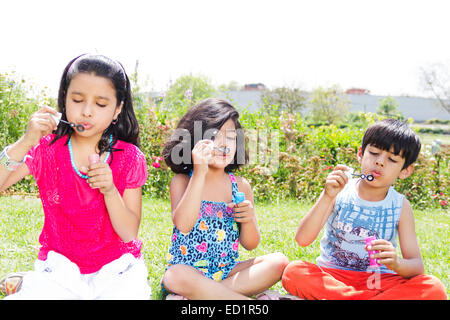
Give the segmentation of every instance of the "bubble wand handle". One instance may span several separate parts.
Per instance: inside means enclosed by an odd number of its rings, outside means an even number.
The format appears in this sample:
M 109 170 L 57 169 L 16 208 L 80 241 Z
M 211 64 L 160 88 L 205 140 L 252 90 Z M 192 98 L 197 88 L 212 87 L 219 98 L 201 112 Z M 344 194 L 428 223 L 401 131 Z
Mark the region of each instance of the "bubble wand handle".
M 100 161 L 100 158 L 98 154 L 92 154 L 88 156 L 88 160 L 90 165 L 94 164 Z
M 245 199 L 245 194 L 242 192 L 236 192 L 235 195 L 235 203 L 237 204 L 243 202 Z
M 378 260 L 375 259 L 370 257 L 373 255 L 378 253 L 378 251 L 376 250 L 368 250 L 369 260 L 369 267 L 372 268 L 378 268 L 382 266 L 376 261 Z M 376 240 L 376 236 L 372 236 L 365 239 L 366 246 L 370 246 L 372 245 L 372 241 Z

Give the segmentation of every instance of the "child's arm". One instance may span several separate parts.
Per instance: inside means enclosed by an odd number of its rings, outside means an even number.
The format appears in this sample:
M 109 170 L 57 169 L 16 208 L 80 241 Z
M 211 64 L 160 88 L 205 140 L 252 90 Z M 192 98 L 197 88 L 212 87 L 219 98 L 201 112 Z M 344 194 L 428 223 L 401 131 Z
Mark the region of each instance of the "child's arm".
M 18 162 L 22 161 L 30 149 L 39 143 L 40 139 L 51 132 L 56 129 L 56 123 L 48 113 L 57 114 L 57 110 L 46 106 L 41 108 L 31 116 L 26 132 L 20 139 L 8 148 L 7 154 L 10 159 Z M 14 184 L 30 173 L 27 166 L 23 163 L 16 171 L 8 171 L 5 166 L 0 165 L 0 191 L 6 190 L 10 186 Z
M 234 205 L 235 214 L 234 215 L 235 221 L 241 224 L 239 240 L 243 247 L 249 250 L 256 248 L 260 241 L 260 233 L 257 222 L 254 209 L 254 202 L 252 190 L 250 184 L 244 179 L 240 177 L 237 177 L 238 187 L 245 195 L 245 199 L 243 202 Z
M 0 192 L 6 190 L 11 186 L 18 182 L 26 176 L 30 174 L 29 168 L 26 164 L 22 164 L 16 171 L 11 172 L 7 170 L 2 165 L 0 168 Z M 1 178 L 6 178 L 2 183 Z
M 204 184 L 205 176 L 200 172 L 195 172 L 195 170 L 191 178 L 183 174 L 178 174 L 173 177 L 170 186 L 170 191 L 172 215 L 172 219 L 175 226 L 183 233 L 188 233 L 194 226 L 197 220 L 201 202 L 201 196 Z
M 388 268 L 394 271 L 401 276 L 406 278 L 410 278 L 424 273 L 424 267 L 420 251 L 415 232 L 414 215 L 410 204 L 408 200 L 404 199 L 403 206 L 398 226 L 399 242 L 403 258 L 398 257 L 395 249 L 391 243 L 383 239 L 374 240 L 372 243 L 371 250 L 376 250 L 381 251 L 373 256 L 380 264 L 384 264 Z
M 122 198 L 117 190 L 117 189 L 112 193 L 104 196 L 107 209 L 114 229 L 119 236 L 125 243 L 133 240 L 137 237 L 141 219 L 142 199 L 142 188 L 136 188 L 134 189 L 125 189 Z
M 298 227 L 295 238 L 296 242 L 301 246 L 308 246 L 315 240 L 320 231 L 323 227 L 332 211 L 337 194 L 342 190 L 348 181 L 348 178 L 343 171 L 349 170 L 347 166 L 341 165 L 337 165 L 335 169 L 327 177 L 324 190 L 317 201 L 308 213 L 301 220 Z
M 172 218 L 174 224 L 182 233 L 188 233 L 194 226 L 197 220 L 200 209 L 202 192 L 205 182 L 206 174 L 208 171 L 208 163 L 212 155 L 213 142 L 210 140 L 201 140 L 197 142 L 192 151 L 192 159 L 194 167 L 193 174 L 190 179 L 185 175 L 177 175 L 172 179 L 170 187 Z

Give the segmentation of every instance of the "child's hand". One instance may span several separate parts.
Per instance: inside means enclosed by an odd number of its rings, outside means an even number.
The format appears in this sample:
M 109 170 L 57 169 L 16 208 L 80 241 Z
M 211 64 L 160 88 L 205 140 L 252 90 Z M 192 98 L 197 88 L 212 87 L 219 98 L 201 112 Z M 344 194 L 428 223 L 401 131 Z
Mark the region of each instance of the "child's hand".
M 116 189 L 113 180 L 112 172 L 108 164 L 103 162 L 99 162 L 90 164 L 86 174 L 90 177 L 87 181 L 91 188 L 95 189 L 98 188 L 101 193 L 105 195 L 112 194 Z
M 337 165 L 333 171 L 327 176 L 325 184 L 325 191 L 324 189 L 325 194 L 332 198 L 336 197 L 339 192 L 344 188 L 348 181 L 348 178 L 344 172 L 350 169 L 347 166 L 343 165 Z
M 250 222 L 253 222 L 255 219 L 255 214 L 253 209 L 253 205 L 250 200 L 244 200 L 244 201 L 237 204 L 233 203 L 228 204 L 228 206 L 234 208 L 235 213 L 234 214 L 235 221 L 243 224 Z
M 396 251 L 392 243 L 386 240 L 382 239 L 378 239 L 372 241 L 370 246 L 366 246 L 366 250 L 371 250 L 380 251 L 374 255 L 369 258 L 377 259 L 378 264 L 384 264 L 389 270 L 394 270 L 398 267 L 399 261 Z
M 44 106 L 32 115 L 29 121 L 24 137 L 27 143 L 30 147 L 34 146 L 39 143 L 40 139 L 46 135 L 52 133 L 52 131 L 57 129 L 55 121 L 49 113 L 53 114 L 57 116 L 57 112 L 53 107 Z
M 213 140 L 201 140 L 196 143 L 192 151 L 192 159 L 194 168 L 194 172 L 198 172 L 201 171 L 205 173 L 208 171 L 208 166 L 209 162 L 212 157 L 212 153 L 214 145 Z

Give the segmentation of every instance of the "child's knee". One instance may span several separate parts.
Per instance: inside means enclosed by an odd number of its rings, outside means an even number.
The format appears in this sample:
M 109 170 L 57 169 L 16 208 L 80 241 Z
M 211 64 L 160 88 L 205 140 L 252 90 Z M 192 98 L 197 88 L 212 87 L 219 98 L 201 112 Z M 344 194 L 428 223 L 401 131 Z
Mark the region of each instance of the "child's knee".
M 283 284 L 284 282 L 293 281 L 297 281 L 308 274 L 310 268 L 309 263 L 303 261 L 297 260 L 299 261 L 295 261 L 291 262 L 285 267 L 282 278 Z
M 438 278 L 432 275 L 421 275 L 422 279 L 421 280 L 424 286 L 426 286 L 427 291 L 428 295 L 426 297 L 427 299 L 438 300 L 446 300 L 448 299 L 445 286 L 443 284 Z
M 269 255 L 269 258 L 270 262 L 273 266 L 274 270 L 275 270 L 280 274 L 280 278 L 283 273 L 286 267 L 289 263 L 289 259 L 282 253 L 281 252 L 277 252 Z
M 273 253 L 269 254 L 256 258 L 257 263 L 264 265 L 264 269 L 266 270 L 267 274 L 268 275 L 272 275 L 277 278 L 280 279 L 283 272 L 286 266 L 288 265 L 289 261 L 287 257 L 282 253 L 278 252 Z
M 195 268 L 181 264 L 177 264 L 179 265 L 174 265 L 167 269 L 164 275 L 163 280 L 163 284 L 166 289 L 171 292 L 179 294 L 184 296 L 189 294 L 192 290 L 195 285 L 195 274 L 199 272 Z
M 179 265 L 175 265 L 167 269 L 164 275 L 163 280 L 164 287 L 170 291 L 174 291 L 174 288 L 186 287 L 186 285 L 188 285 L 189 278 L 185 276 L 183 276 L 183 270 L 187 266 Z

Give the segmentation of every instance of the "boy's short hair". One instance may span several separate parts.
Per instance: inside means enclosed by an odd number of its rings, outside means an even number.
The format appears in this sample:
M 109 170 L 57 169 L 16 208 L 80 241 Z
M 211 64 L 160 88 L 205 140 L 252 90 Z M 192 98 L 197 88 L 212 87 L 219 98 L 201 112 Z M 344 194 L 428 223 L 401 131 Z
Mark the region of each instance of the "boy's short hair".
M 421 143 L 417 134 L 410 128 L 406 122 L 401 121 L 394 119 L 386 119 L 376 123 L 368 128 L 365 133 L 362 142 L 362 153 L 364 153 L 365 149 L 369 144 L 386 151 L 390 151 L 393 147 L 393 153 L 400 156 L 406 160 L 402 169 L 406 168 L 417 160 L 421 147 Z

